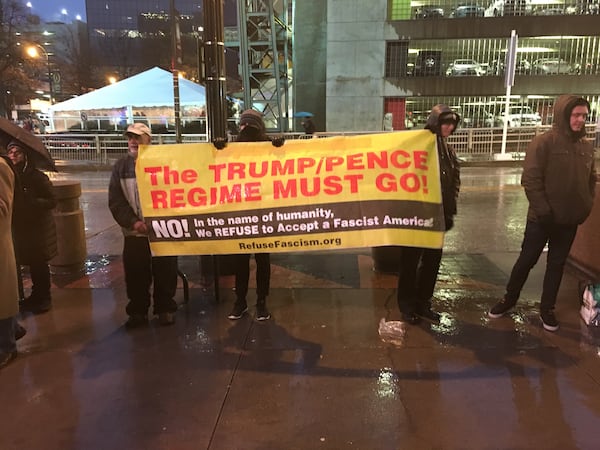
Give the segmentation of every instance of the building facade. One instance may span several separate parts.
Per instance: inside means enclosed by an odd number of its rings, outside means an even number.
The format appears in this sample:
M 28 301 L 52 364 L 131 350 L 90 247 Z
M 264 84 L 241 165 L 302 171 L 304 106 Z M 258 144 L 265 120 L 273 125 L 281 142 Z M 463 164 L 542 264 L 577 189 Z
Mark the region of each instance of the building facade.
M 16 34 L 17 45 L 22 48 L 23 57 L 33 60 L 37 60 L 34 70 L 30 70 L 29 76 L 38 82 L 35 88 L 36 97 L 31 99 L 32 105 L 19 105 L 16 107 L 22 111 L 21 115 L 27 113 L 31 110 L 44 109 L 51 103 L 57 103 L 85 92 L 85 88 L 89 86 L 89 51 L 87 47 L 87 31 L 85 22 L 77 20 L 70 23 L 60 22 L 41 22 L 37 16 L 28 16 L 28 20 L 21 26 Z
M 170 8 L 170 0 L 86 0 L 88 30 L 90 49 L 95 58 L 94 65 L 102 68 L 103 76 L 114 75 L 120 78 L 132 75 L 154 66 L 170 67 L 172 54 Z M 182 36 L 184 64 L 188 66 L 192 77 L 197 76 L 198 56 L 198 42 L 201 37 L 202 23 L 202 2 L 197 0 L 176 0 L 175 5 L 180 18 L 179 22 Z
M 504 120 L 509 120 L 509 127 L 552 123 L 552 102 L 559 94 L 570 93 L 586 96 L 592 106 L 592 121 L 596 116 L 600 94 L 600 36 L 598 3 L 591 1 L 539 2 L 520 0 L 472 1 L 467 5 L 456 1 L 360 0 L 327 0 L 326 123 L 329 131 L 400 129 L 422 126 L 432 106 L 438 103 L 445 103 L 459 110 L 465 120 L 462 125 L 478 127 L 502 125 Z M 515 77 L 510 93 L 508 114 L 505 115 L 506 95 L 504 62 L 512 29 L 518 34 Z
M 171 39 L 170 0 L 86 0 L 89 39 L 91 51 L 95 58 L 94 64 L 98 69 L 101 77 L 114 76 L 121 78 L 133 75 L 152 67 L 157 66 L 167 69 L 171 67 L 172 47 Z M 175 0 L 174 5 L 179 17 L 179 24 L 181 35 L 181 63 L 178 68 L 184 72 L 188 79 L 199 81 L 201 68 L 200 49 L 202 45 L 204 20 L 202 0 Z M 236 26 L 236 0 L 223 0 L 225 26 Z M 226 55 L 228 80 L 239 89 L 237 59 L 237 55 Z

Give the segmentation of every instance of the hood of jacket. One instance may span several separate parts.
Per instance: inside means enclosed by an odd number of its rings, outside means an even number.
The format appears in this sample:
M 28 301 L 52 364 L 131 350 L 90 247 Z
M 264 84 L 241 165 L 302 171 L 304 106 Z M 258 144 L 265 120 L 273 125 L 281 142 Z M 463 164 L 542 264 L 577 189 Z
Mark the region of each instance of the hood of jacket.
M 441 130 L 440 126 L 442 122 L 449 120 L 453 122 L 455 126 L 452 132 L 453 134 L 456 130 L 460 121 L 460 116 L 455 112 L 448 106 L 444 104 L 438 104 L 433 107 L 429 116 L 426 123 L 425 128 L 430 130 L 437 135 L 439 135 Z
M 570 126 L 570 118 L 572 110 L 576 106 L 586 106 L 590 110 L 589 102 L 585 98 L 575 95 L 563 95 L 558 97 L 554 105 L 553 112 L 553 128 L 561 134 L 568 136 L 571 140 L 576 141 L 586 136 L 585 128 L 575 133 Z

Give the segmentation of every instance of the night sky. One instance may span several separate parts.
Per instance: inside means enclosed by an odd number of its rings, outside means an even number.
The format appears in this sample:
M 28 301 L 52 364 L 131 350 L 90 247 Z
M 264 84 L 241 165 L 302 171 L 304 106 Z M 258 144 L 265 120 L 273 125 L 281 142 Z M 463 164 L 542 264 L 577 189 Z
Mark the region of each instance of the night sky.
M 86 22 L 85 9 L 85 0 L 30 0 L 32 13 L 40 16 L 44 21 L 61 21 L 70 22 L 75 19 L 77 14 L 81 15 L 82 20 Z M 61 13 L 62 9 L 67 9 L 67 14 L 66 19 Z M 29 0 L 23 0 L 23 4 L 27 4 Z

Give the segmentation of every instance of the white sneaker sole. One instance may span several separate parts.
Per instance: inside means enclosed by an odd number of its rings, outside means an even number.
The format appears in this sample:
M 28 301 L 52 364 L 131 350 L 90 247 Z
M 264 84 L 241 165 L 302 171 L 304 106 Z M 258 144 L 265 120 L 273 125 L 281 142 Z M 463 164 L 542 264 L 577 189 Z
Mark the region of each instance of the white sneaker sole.
M 543 327 L 545 330 L 553 332 L 558 330 L 559 329 L 559 325 L 554 326 L 546 324 L 541 317 L 540 317 Z
M 248 309 L 246 308 L 241 314 L 237 315 L 231 314 L 226 317 L 231 320 L 237 320 L 241 318 L 247 313 Z
M 500 318 L 504 316 L 511 311 L 509 310 L 507 310 L 507 311 L 503 313 L 495 314 L 490 311 L 489 311 L 487 315 L 491 318 L 496 319 Z

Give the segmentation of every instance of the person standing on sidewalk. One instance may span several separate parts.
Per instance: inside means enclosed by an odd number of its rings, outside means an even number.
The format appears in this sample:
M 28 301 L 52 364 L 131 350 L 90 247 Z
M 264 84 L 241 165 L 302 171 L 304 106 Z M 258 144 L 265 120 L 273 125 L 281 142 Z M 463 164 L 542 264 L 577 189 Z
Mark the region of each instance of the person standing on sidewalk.
M 579 224 L 585 221 L 591 211 L 595 192 L 596 177 L 593 146 L 586 138 L 585 124 L 590 110 L 589 101 L 574 95 L 562 95 L 555 101 L 552 129 L 533 138 L 527 149 L 521 183 L 529 202 L 526 225 L 520 254 L 511 272 L 504 297 L 490 309 L 487 316 L 498 319 L 514 307 L 531 270 L 537 262 L 546 244 L 548 245 L 547 261 L 540 304 L 540 316 L 543 328 L 549 331 L 555 331 L 560 327 L 553 311 L 565 264 Z
M 248 310 L 246 297 L 248 291 L 250 254 L 234 254 L 236 300 L 228 318 L 232 320 L 240 319 Z M 269 253 L 258 253 L 254 254 L 256 265 L 256 292 L 257 296 L 256 309 L 256 320 L 261 321 L 268 320 L 271 316 L 266 305 L 266 299 L 269 294 L 271 270 Z M 240 117 L 240 132 L 236 142 L 255 142 L 270 141 L 274 146 L 279 147 L 285 142 L 282 137 L 271 140 L 266 133 L 266 127 L 260 112 L 251 109 L 243 112 Z
M 129 329 L 147 325 L 148 321 L 148 309 L 150 305 L 150 287 L 153 283 L 154 314 L 158 316 L 160 326 L 174 324 L 177 305 L 174 299 L 177 283 L 177 256 L 153 257 L 150 250 L 147 227 L 142 215 L 135 169 L 139 145 L 150 145 L 152 138 L 151 130 L 144 123 L 135 123 L 128 126 L 126 133 L 128 141 L 128 154 L 115 163 L 109 185 L 109 208 L 116 222 L 121 226 L 124 237 L 123 261 L 127 294 L 129 301 L 125 309 L 129 317 L 125 325 Z
M 313 118 L 309 116 L 304 119 L 301 123 L 305 131 L 306 136 L 307 135 L 312 135 L 316 132 L 316 127 L 312 119 Z
M 20 309 L 35 314 L 41 314 L 50 310 L 52 306 L 51 295 L 51 276 L 48 263 L 57 253 L 57 242 L 56 227 L 52 210 L 56 207 L 57 202 L 53 192 L 52 184 L 47 175 L 36 169 L 19 142 L 13 141 L 7 145 L 7 155 L 12 162 L 16 172 L 22 193 L 20 206 L 15 209 L 15 228 L 14 233 L 17 264 L 29 266 L 32 285 L 31 295 L 21 302 Z
M 440 321 L 440 314 L 431 309 L 431 303 L 442 257 L 442 249 L 436 249 L 402 246 L 400 252 L 400 264 L 398 277 L 397 300 L 401 314 L 402 320 L 414 325 L 424 318 L 436 323 Z M 445 224 L 445 231 L 449 231 L 454 225 L 453 218 L 457 211 L 457 201 L 460 185 L 460 170 L 458 160 L 452 147 L 448 145 L 447 139 L 456 129 L 460 120 L 460 116 L 444 104 L 438 104 L 432 108 L 425 127 L 436 135 L 443 209 Z
M 17 357 L 16 338 L 15 334 L 18 326 L 16 319 L 19 310 L 18 301 L 19 297 L 18 286 L 17 269 L 13 247 L 12 226 L 12 221 L 15 179 L 15 175 L 8 162 L 0 156 L 0 245 L 2 249 L 0 253 L 0 284 L 2 292 L 0 296 L 0 369 L 7 365 Z

